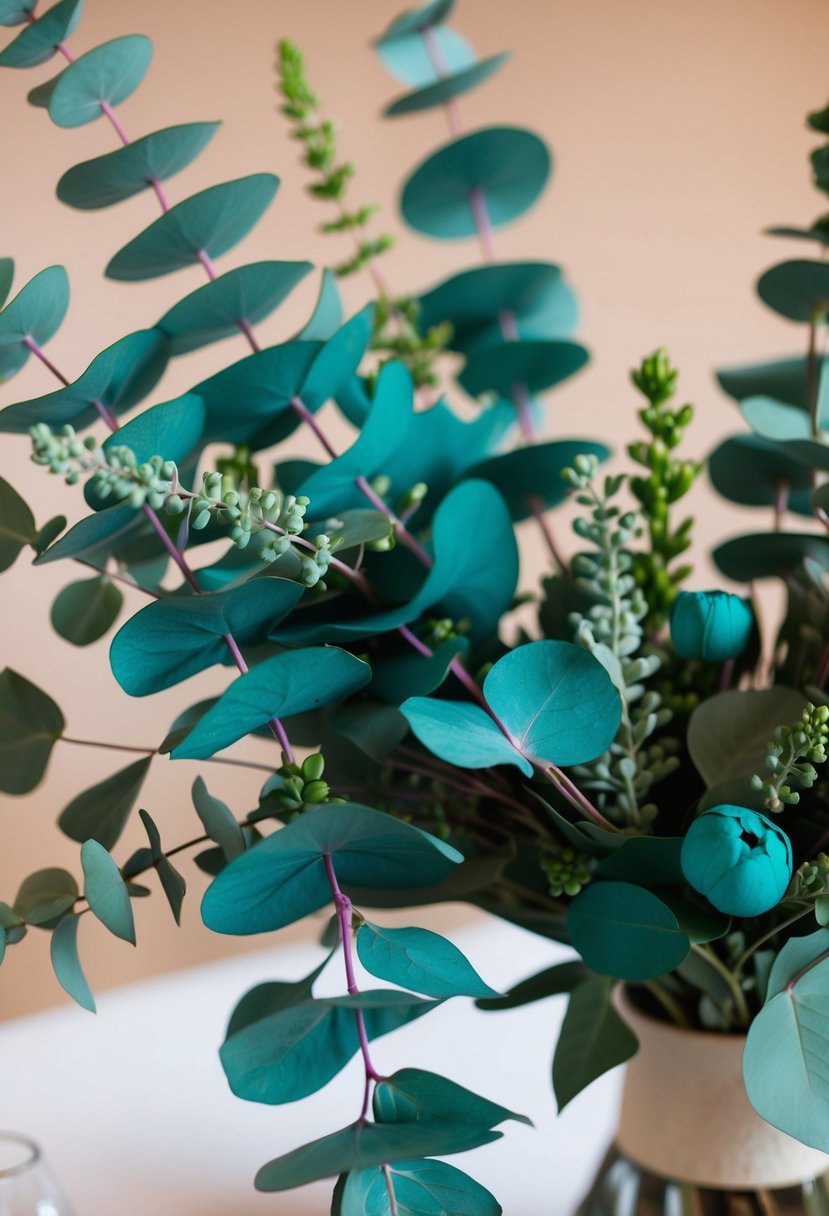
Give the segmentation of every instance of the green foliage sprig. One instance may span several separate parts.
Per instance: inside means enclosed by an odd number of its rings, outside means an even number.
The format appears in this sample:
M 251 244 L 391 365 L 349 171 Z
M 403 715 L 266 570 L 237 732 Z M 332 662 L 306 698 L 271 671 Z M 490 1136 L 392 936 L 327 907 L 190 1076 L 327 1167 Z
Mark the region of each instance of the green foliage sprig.
M 793 781 L 804 789 L 813 788 L 819 774 L 813 765 L 826 763 L 827 757 L 826 745 L 829 740 L 829 707 L 825 705 L 815 706 L 810 703 L 804 709 L 800 720 L 792 726 L 779 726 L 767 746 L 765 764 L 773 776 L 764 778 L 755 773 L 751 779 L 753 788 L 763 793 L 765 808 L 771 812 L 780 813 L 786 806 L 798 805 L 801 793 L 789 783 Z

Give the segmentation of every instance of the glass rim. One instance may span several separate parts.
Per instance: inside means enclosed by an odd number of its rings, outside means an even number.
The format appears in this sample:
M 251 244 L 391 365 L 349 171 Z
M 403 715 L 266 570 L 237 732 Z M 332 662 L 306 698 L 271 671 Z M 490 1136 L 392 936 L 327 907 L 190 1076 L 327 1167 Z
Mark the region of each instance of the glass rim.
M 41 1153 L 39 1145 L 31 1138 L 20 1133 L 0 1129 L 0 1145 L 4 1142 L 12 1142 L 23 1147 L 29 1153 L 24 1159 L 12 1165 L 5 1167 L 0 1167 L 0 1181 L 19 1174 L 35 1166 L 40 1161 Z

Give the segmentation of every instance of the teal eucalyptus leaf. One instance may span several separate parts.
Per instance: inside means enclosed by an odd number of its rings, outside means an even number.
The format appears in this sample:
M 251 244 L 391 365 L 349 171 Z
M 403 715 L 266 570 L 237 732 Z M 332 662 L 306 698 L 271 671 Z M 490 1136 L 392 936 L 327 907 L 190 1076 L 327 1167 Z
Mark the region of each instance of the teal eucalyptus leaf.
M 163 852 L 159 830 L 149 813 L 142 809 L 139 814 L 148 836 L 153 866 L 158 874 L 161 885 L 177 926 L 181 924 L 181 910 L 186 890 L 186 882 Z
M 115 622 L 123 605 L 123 595 L 117 586 L 106 576 L 97 576 L 92 578 L 73 582 L 64 587 L 53 602 L 50 617 L 53 628 L 63 639 L 78 647 L 90 645 L 105 635 Z
M 555 996 L 571 993 L 576 986 L 592 976 L 590 972 L 578 959 L 555 965 L 520 982 L 502 996 L 476 1001 L 477 1007 L 489 1011 L 500 1011 L 519 1007 Z
M 183 170 L 198 157 L 219 129 L 220 122 L 192 122 L 169 127 L 135 140 L 117 150 L 76 165 L 63 174 L 57 185 L 57 196 L 62 202 L 77 209 L 90 210 L 111 206 L 149 188 L 152 180 L 163 181 Z
M 273 1160 L 261 1167 L 256 1176 L 255 1185 L 259 1191 L 274 1192 L 291 1189 L 319 1179 L 403 1159 L 461 1152 L 492 1142 L 502 1135 L 496 1131 L 482 1131 L 468 1125 L 438 1122 L 384 1125 L 358 1122 L 340 1131 L 324 1137 Z
M 115 636 L 109 653 L 114 677 L 124 690 L 134 696 L 143 696 L 167 688 L 212 665 L 231 662 L 225 639 L 227 634 L 233 634 L 238 644 L 243 645 L 263 641 L 268 631 L 294 607 L 303 592 L 300 584 L 270 578 L 247 583 L 231 591 L 162 600 L 149 604 L 129 620 Z
M 479 1128 L 491 1129 L 504 1121 L 512 1120 L 531 1126 L 531 1120 L 489 1100 L 442 1076 L 422 1069 L 406 1068 L 378 1081 L 373 1094 L 373 1111 L 375 1119 L 382 1124 L 444 1122 L 469 1125 Z
M 509 398 L 516 384 L 523 384 L 532 394 L 550 388 L 569 378 L 585 366 L 589 358 L 588 350 L 579 343 L 561 340 L 546 341 L 537 340 L 503 341 L 491 346 L 477 348 L 469 354 L 465 368 L 459 377 L 459 383 L 472 397 L 491 392 L 502 398 Z
M 406 718 L 418 740 L 433 754 L 453 765 L 464 768 L 484 768 L 501 764 L 514 764 L 527 777 L 532 776 L 533 766 L 509 741 L 484 709 L 477 705 L 426 697 L 412 697 L 401 706 L 401 711 Z
M 631 1058 L 638 1048 L 638 1041 L 619 1016 L 611 1002 L 612 980 L 606 976 L 595 976 L 580 984 L 572 993 L 556 1048 L 553 1064 L 553 1085 L 560 1111 L 587 1086 L 604 1073 Z
M 310 536 L 323 532 L 336 544 L 338 555 L 349 550 L 374 542 L 387 539 L 391 535 L 392 527 L 386 516 L 378 510 L 372 509 L 357 508 L 345 511 L 339 511 L 325 519 L 309 525 Z
M 627 882 L 594 881 L 569 904 L 567 922 L 572 944 L 592 971 L 632 982 L 639 982 L 670 972 L 681 963 L 690 950 L 690 938 L 680 927 L 676 917 L 669 907 L 652 892 Z
M 38 0 L 0 0 L 0 25 L 8 27 L 23 24 L 31 18 Z
M 181 396 L 149 407 L 111 434 L 103 445 L 105 454 L 122 445 L 129 447 L 140 464 L 157 455 L 182 465 L 201 441 L 204 428 L 205 410 L 203 400 L 193 391 Z
M 387 1216 L 390 1211 L 389 1182 L 394 1194 L 395 1210 L 399 1216 L 431 1216 L 451 1212 L 453 1216 L 501 1216 L 502 1208 L 493 1195 L 468 1175 L 444 1161 L 419 1160 L 396 1161 L 392 1166 L 348 1172 L 342 1194 L 341 1216 Z
M 789 506 L 796 513 L 811 516 L 811 501 L 812 477 L 808 467 L 787 450 L 788 446 L 759 435 L 738 435 L 724 441 L 709 457 L 708 466 L 709 477 L 714 488 L 722 497 L 742 505 L 773 507 L 779 496 L 781 486 L 790 487 Z
M 474 65 L 476 61 L 475 52 L 466 40 L 454 30 L 443 25 L 445 13 L 438 20 L 425 22 L 430 28 L 434 41 L 433 45 L 441 59 L 439 71 L 421 31 L 426 27 L 418 24 L 428 9 L 441 10 L 447 8 L 446 0 L 438 0 L 437 4 L 430 5 L 398 18 L 375 43 L 378 57 L 386 70 L 401 83 L 413 88 L 428 86 L 439 79 L 443 70 L 453 73 Z
M 58 820 L 58 826 L 65 835 L 80 843 L 93 838 L 106 849 L 112 849 L 120 837 L 141 791 L 153 757 L 148 756 L 131 764 L 78 795 L 65 807 Z
M 25 68 L 37 66 L 49 60 L 56 53 L 58 44 L 71 34 L 77 26 L 82 12 L 82 0 L 61 0 L 34 22 L 26 27 L 0 54 L 0 67 Z M 17 4 L 12 0 L 11 11 L 15 13 L 21 10 L 25 13 L 33 9 L 34 5 Z
M 429 236 L 445 240 L 474 236 L 477 230 L 469 196 L 470 190 L 479 190 L 483 196 L 492 226 L 499 227 L 519 217 L 534 204 L 546 185 L 551 169 L 551 155 L 545 143 L 531 131 L 512 127 L 490 127 L 456 139 L 432 155 L 417 168 L 405 184 L 400 203 L 404 220 L 415 230 Z
M 510 57 L 510 52 L 503 52 L 476 62 L 442 77 L 434 82 L 402 95 L 385 107 L 383 114 L 388 118 L 414 113 L 445 104 L 477 87 L 497 72 Z
M 36 565 L 64 559 L 88 557 L 100 551 L 103 546 L 115 547 L 121 541 L 134 535 L 144 523 L 143 516 L 136 508 L 125 506 L 115 506 L 84 518 L 56 540 L 34 560 Z
M 770 970 L 767 983 L 766 1003 L 781 992 L 816 958 L 829 949 L 829 932 L 824 927 L 815 932 L 802 937 L 795 937 L 786 942 L 775 958 Z
M 63 733 L 65 722 L 59 707 L 50 696 L 7 666 L 0 674 L 0 790 L 14 795 L 27 793 L 36 787 L 44 773 L 54 745 Z
M 117 865 L 107 850 L 94 839 L 85 841 L 81 848 L 81 862 L 84 874 L 84 894 L 93 913 L 112 934 L 135 945 L 135 930 L 134 919 L 128 891 Z
M 741 413 L 757 436 L 770 440 L 779 441 L 812 439 L 811 421 L 807 412 L 799 408 L 766 396 L 752 396 L 744 399 L 740 405 Z
M 24 547 L 34 544 L 37 537 L 37 531 L 34 518 L 27 504 L 8 482 L 0 477 L 0 573 L 10 568 Z
M 202 916 L 207 927 L 217 932 L 245 935 L 279 928 L 296 921 L 326 905 L 332 898 L 323 858 L 325 853 L 333 855 L 339 884 L 348 891 L 349 887 L 385 888 L 397 885 L 402 889 L 431 886 L 448 876 L 463 855 L 434 837 L 381 812 L 354 804 L 334 804 L 310 810 L 233 861 L 207 889 L 202 904 Z
M 388 702 L 398 704 L 412 697 L 425 697 L 442 685 L 448 674 L 451 662 L 468 651 L 467 639 L 456 638 L 437 645 L 430 658 L 415 652 L 411 647 L 397 651 L 387 658 L 375 659 L 372 663 L 371 692 Z
M 273 200 L 279 186 L 279 179 L 272 174 L 254 174 L 207 188 L 174 206 L 124 247 L 110 260 L 105 272 L 108 278 L 130 281 L 151 279 L 199 262 L 199 251 L 216 258 L 233 247 L 253 228 Z
M 77 915 L 67 914 L 58 923 L 52 934 L 50 949 L 51 962 L 57 979 L 64 991 L 83 1008 L 92 1013 L 96 1013 L 96 1004 L 82 969 L 78 953 L 77 936 L 80 919 Z
M 343 307 L 335 273 L 326 267 L 322 272 L 318 297 L 312 315 L 296 336 L 296 341 L 327 341 L 342 326 L 344 318 Z
M 320 342 L 298 341 L 271 347 L 242 359 L 196 385 L 194 390 L 206 402 L 206 441 L 248 446 L 254 450 L 270 444 L 259 438 L 277 435 L 271 442 L 277 442 L 291 434 L 301 423 L 291 405 L 291 400 L 300 393 L 304 382 L 322 346 Z
M 78 885 L 73 875 L 61 868 L 49 867 L 38 871 L 28 876 L 23 882 L 15 898 L 13 911 L 29 925 L 48 925 L 59 918 L 73 906 L 79 895 Z
M 86 124 L 104 116 L 104 107 L 115 107 L 131 95 L 142 82 L 152 59 L 152 44 L 149 38 L 139 34 L 119 37 L 92 49 L 72 62 L 48 85 L 35 90 L 28 96 L 32 104 L 46 106 L 53 123 L 64 128 L 74 128 Z
M 6 377 L 19 369 L 30 356 L 25 340 L 30 339 L 42 346 L 57 332 L 65 316 L 69 302 L 69 283 L 65 269 L 58 265 L 49 267 L 35 275 L 0 312 L 0 375 Z
M 209 794 L 202 777 L 197 777 L 192 788 L 192 798 L 196 812 L 206 832 L 222 851 L 227 861 L 231 861 L 245 850 L 245 841 L 242 830 L 235 817 L 225 803 Z
M 739 402 L 753 396 L 766 396 L 804 410 L 808 410 L 807 360 L 803 355 L 792 358 L 775 360 L 768 362 L 718 369 L 717 379 L 724 392 Z
M 4 257 L 0 257 L 0 310 L 4 307 L 13 283 L 14 273 L 14 262 L 12 258 Z
M 436 998 L 459 996 L 484 997 L 498 994 L 483 981 L 461 951 L 450 941 L 438 934 L 419 928 L 388 929 L 366 921 L 357 932 L 357 954 L 364 968 L 375 977 L 403 988 Z
M 0 432 L 27 433 L 32 425 L 43 421 L 55 429 L 71 423 L 77 429 L 83 429 L 99 419 L 100 415 L 96 402 L 104 406 L 110 414 L 117 416 L 141 401 L 153 390 L 165 370 L 169 356 L 167 341 L 159 329 L 147 329 L 126 335 L 97 355 L 83 374 L 68 386 L 45 395 L 8 406 L 0 412 Z
M 345 383 L 351 379 L 368 347 L 372 335 L 374 311 L 374 306 L 370 304 L 344 323 L 323 345 L 316 355 L 298 393 L 305 407 L 314 411 L 337 394 Z
M 491 482 L 505 499 L 514 523 L 533 515 L 533 500 L 543 507 L 550 508 L 564 502 L 570 490 L 562 475 L 564 469 L 570 467 L 577 455 L 592 455 L 602 462 L 610 457 L 610 449 L 603 444 L 586 440 L 564 440 L 536 444 L 492 457 L 474 466 L 470 471 L 470 476 Z
M 829 541 L 815 533 L 757 533 L 736 537 L 717 546 L 712 554 L 715 565 L 724 576 L 739 582 L 751 582 L 758 579 L 777 577 L 785 578 L 798 569 L 806 558 L 811 559 L 824 569 L 829 570 Z
M 172 354 L 179 355 L 240 332 L 240 322 L 255 324 L 271 314 L 284 300 L 312 268 L 312 263 L 268 261 L 245 265 L 234 269 L 197 289 L 174 306 L 159 320 L 158 326 L 169 338 Z
M 501 342 L 504 335 L 498 318 L 501 313 L 511 314 L 519 339 L 569 339 L 578 324 L 578 306 L 574 291 L 564 280 L 560 266 L 543 262 L 495 264 L 455 274 L 419 298 L 418 327 L 424 332 L 446 320 L 452 323 L 451 349 L 466 353 Z
M 172 759 L 204 759 L 229 746 L 273 718 L 285 718 L 342 700 L 366 685 L 372 676 L 369 665 L 344 650 L 333 647 L 311 647 L 284 652 L 264 660 L 245 674 L 238 677 L 171 753 Z
M 784 317 L 795 321 L 808 322 L 814 318 L 819 322 L 824 321 L 829 304 L 829 266 L 822 262 L 810 260 L 791 260 L 778 264 L 767 271 L 758 280 L 757 293 L 766 305 Z

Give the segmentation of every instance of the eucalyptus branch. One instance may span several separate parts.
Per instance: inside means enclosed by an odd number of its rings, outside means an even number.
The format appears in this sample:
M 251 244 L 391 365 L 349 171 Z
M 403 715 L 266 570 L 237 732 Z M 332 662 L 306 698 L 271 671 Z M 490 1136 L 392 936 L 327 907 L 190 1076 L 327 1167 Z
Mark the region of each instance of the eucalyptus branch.
M 814 765 L 825 763 L 827 759 L 826 745 L 829 740 L 829 706 L 821 705 L 817 707 L 810 703 L 804 709 L 800 720 L 792 726 L 779 726 L 767 745 L 765 765 L 774 775 L 765 779 L 758 774 L 752 775 L 751 782 L 754 789 L 764 792 L 764 807 L 773 813 L 782 812 L 784 805 L 796 805 L 800 800 L 800 794 L 788 783 L 794 779 L 801 788 L 809 789 L 815 784 L 818 775 Z

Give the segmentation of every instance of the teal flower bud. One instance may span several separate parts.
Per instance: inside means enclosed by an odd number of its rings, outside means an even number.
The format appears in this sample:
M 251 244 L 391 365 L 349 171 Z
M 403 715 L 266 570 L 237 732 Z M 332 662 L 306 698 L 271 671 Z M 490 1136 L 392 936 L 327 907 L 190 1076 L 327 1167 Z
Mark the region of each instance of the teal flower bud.
M 681 852 L 681 869 L 690 886 L 706 897 L 715 908 L 728 915 L 747 917 L 758 916 L 776 906 L 785 893 L 792 875 L 792 849 L 787 835 L 767 818 L 753 811 L 733 805 L 720 805 L 704 812 L 692 823 L 685 837 Z
M 734 658 L 741 654 L 748 642 L 754 623 L 753 613 L 749 602 L 734 594 L 721 591 L 681 592 L 677 597 L 672 608 L 670 622 L 672 640 L 677 654 L 684 659 L 702 659 L 708 662 L 720 662 Z

